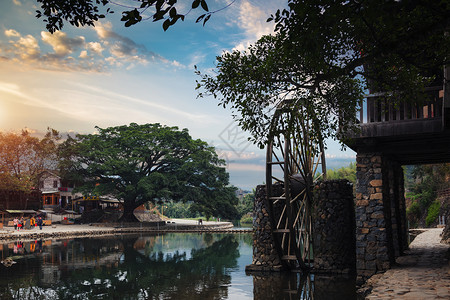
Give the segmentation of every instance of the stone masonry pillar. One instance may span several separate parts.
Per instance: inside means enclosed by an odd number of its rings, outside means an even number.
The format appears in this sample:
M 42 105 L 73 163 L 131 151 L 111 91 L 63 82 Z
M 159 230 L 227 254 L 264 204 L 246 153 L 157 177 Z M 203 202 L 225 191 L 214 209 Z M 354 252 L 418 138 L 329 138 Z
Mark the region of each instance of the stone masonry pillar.
M 355 252 L 355 216 L 353 190 L 352 184 L 347 180 L 331 180 L 318 183 L 314 192 L 313 225 L 314 272 L 319 272 L 345 274 L 354 274 L 356 261 Z
M 356 218 L 356 265 L 358 277 L 366 278 L 377 272 L 389 269 L 395 261 L 395 257 L 392 240 L 391 211 L 391 203 L 389 195 L 389 173 L 382 169 L 387 166 L 383 161 L 382 155 L 378 153 L 358 153 L 356 158 L 357 162 L 356 206 L 355 208 Z
M 268 211 L 266 207 L 266 190 L 265 185 L 260 185 L 256 187 L 253 215 L 253 259 L 251 265 L 246 266 L 246 271 L 250 272 L 269 271 L 282 271 L 282 265 L 277 252 L 273 244 L 273 239 L 272 237 L 270 220 Z

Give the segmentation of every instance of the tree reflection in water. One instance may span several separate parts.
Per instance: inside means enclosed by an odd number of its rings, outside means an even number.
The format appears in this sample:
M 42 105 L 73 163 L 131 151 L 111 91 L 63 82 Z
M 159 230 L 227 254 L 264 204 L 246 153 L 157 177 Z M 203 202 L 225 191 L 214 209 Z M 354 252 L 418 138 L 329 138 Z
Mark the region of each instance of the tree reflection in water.
M 78 239 L 55 242 L 38 255 L 32 253 L 20 256 L 12 256 L 18 262 L 9 268 L 2 267 L 0 288 L 1 298 L 20 299 L 184 299 L 226 299 L 231 278 L 229 269 L 236 268 L 239 255 L 237 236 L 232 235 L 175 235 L 165 239 L 176 245 L 173 249 L 177 249 L 177 237 L 183 245 L 183 251 L 154 251 L 156 244 L 160 245 L 165 242 L 155 243 L 156 239 L 163 240 L 165 236 L 150 236 L 146 237 L 130 236 L 123 236 L 115 239 L 105 238 Z M 3 251 L 3 257 L 10 256 L 10 251 Z
M 251 252 L 252 239 L 250 234 L 235 235 L 217 234 L 166 234 L 152 236 L 124 235 L 113 237 L 18 242 L 0 245 L 2 260 L 10 256 L 16 263 L 8 267 L 0 264 L 0 299 L 242 299 L 264 300 L 269 299 L 356 299 L 354 281 L 337 277 L 301 276 L 297 274 L 272 274 L 245 276 L 244 266 L 251 263 Z

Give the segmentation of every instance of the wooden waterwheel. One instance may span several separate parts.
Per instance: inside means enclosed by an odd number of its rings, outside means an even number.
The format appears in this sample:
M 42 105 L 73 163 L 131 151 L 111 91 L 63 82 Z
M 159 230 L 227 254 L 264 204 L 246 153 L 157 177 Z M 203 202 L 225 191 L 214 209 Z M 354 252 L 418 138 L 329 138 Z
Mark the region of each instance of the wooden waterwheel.
M 266 174 L 267 204 L 271 221 L 272 233 L 275 247 L 284 266 L 293 270 L 300 269 L 304 271 L 309 270 L 313 259 L 312 242 L 312 190 L 316 181 L 325 176 L 326 169 L 323 145 L 321 141 L 314 143 L 308 135 L 308 130 L 311 125 L 308 121 L 302 120 L 300 113 L 293 114 L 291 109 L 278 109 L 273 118 L 272 126 L 281 126 L 281 130 L 269 137 L 266 160 Z

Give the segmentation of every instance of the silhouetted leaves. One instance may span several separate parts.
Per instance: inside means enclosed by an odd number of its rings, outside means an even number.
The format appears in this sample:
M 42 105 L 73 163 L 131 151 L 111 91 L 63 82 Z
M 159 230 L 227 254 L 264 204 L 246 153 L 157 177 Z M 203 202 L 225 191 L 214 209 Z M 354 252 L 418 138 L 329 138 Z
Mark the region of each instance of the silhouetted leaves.
M 106 0 L 36 0 L 40 5 L 41 9 L 36 11 L 36 18 L 44 18 L 47 30 L 52 33 L 63 28 L 65 21 L 74 26 L 94 26 L 95 22 L 105 17 L 109 14 L 114 13 L 108 5 L 116 5 L 116 3 Z M 151 18 L 154 21 L 164 20 L 162 26 L 165 31 L 179 20 L 184 21 L 186 15 L 177 13 L 177 0 L 141 0 L 139 5 L 130 0 L 130 6 L 122 5 L 120 7 L 132 7 L 136 5 L 136 7 L 131 9 L 125 9 L 121 12 L 122 16 L 121 21 L 124 22 L 125 27 L 129 27 L 143 21 L 142 13 L 150 11 L 153 7 L 154 12 Z M 193 0 L 191 6 L 193 10 L 200 7 L 205 11 L 209 13 L 203 22 L 203 26 L 214 12 L 210 12 L 206 0 Z M 106 13 L 100 13 L 100 9 L 106 8 Z
M 123 14 L 121 21 L 124 21 L 125 23 L 125 27 L 128 27 L 133 25 L 141 21 L 142 19 L 142 17 L 137 9 L 134 9 L 134 10 L 121 13 Z

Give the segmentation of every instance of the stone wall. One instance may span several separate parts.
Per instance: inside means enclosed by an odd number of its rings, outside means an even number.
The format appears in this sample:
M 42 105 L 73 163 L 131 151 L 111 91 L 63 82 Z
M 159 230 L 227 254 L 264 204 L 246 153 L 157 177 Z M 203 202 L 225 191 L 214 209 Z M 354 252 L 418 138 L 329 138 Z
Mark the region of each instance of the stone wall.
M 403 176 L 403 171 L 398 163 L 379 153 L 357 153 L 356 214 L 356 251 L 357 271 L 359 276 L 366 278 L 379 271 L 384 271 L 390 268 L 398 255 L 401 255 L 406 248 L 406 229 L 405 206 Z
M 345 180 L 334 180 L 322 182 L 316 187 L 314 193 L 314 200 L 313 229 L 314 235 L 313 239 L 314 259 L 314 272 L 341 273 L 351 274 L 355 272 L 356 263 L 355 248 L 355 221 L 353 187 L 349 181 Z
M 253 215 L 253 257 L 252 264 L 246 267 L 246 271 L 252 272 L 253 271 L 278 271 L 282 270 L 282 265 L 273 243 L 269 213 L 266 207 L 266 192 L 265 185 L 260 185 L 256 187 Z

